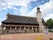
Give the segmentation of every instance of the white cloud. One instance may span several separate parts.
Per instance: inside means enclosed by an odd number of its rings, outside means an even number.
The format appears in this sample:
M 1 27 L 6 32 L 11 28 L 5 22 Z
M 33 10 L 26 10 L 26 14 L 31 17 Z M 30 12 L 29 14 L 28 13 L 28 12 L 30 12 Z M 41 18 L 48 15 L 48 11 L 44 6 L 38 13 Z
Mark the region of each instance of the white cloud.
M 47 20 L 49 20 L 47 19 L 52 18 L 53 20 L 53 14 L 52 13 L 48 15 L 46 15 L 48 16 L 43 19 Z
M 28 3 L 32 1 L 38 1 L 36 0 L 2 0 L 0 4 L 1 5 L 5 6 L 3 5 L 10 5 L 8 6 L 15 5 L 27 6 Z
M 28 16 L 35 17 L 36 17 L 36 8 L 38 7 L 34 8 L 29 14 L 28 12 Z
M 40 7 L 43 14 L 42 14 L 45 20 L 49 19 L 50 18 L 52 18 L 53 14 L 52 12 L 53 8 L 53 0 L 49 0 L 51 1 L 41 6 Z M 45 19 L 45 18 L 46 18 L 47 19 Z
M 43 4 L 45 5 L 40 5 L 41 10 L 43 13 L 52 11 L 53 7 L 53 0 L 48 1 L 50 2 Z
M 28 9 L 27 5 L 26 7 L 22 7 L 20 11 L 21 11 L 21 15 L 26 15 Z
M 7 9 L 11 9 L 15 10 L 16 13 L 17 10 L 18 9 L 12 6 L 22 6 L 21 10 L 20 10 L 22 14 L 20 15 L 23 15 L 27 13 L 28 7 L 28 3 L 30 3 L 32 1 L 38 1 L 36 0 L 1 0 L 0 6 L 1 4 L 0 9 L 6 10 Z
M 52 15 L 53 7 L 53 0 L 50 0 L 50 1 L 46 3 L 43 5 L 41 5 L 39 6 L 42 12 L 42 17 L 46 20 L 50 18 L 53 18 L 53 13 Z M 36 13 L 36 8 L 38 7 L 36 7 L 27 15 L 33 16 L 31 17 L 35 17 Z M 34 16 L 34 14 L 35 14 L 35 15 Z

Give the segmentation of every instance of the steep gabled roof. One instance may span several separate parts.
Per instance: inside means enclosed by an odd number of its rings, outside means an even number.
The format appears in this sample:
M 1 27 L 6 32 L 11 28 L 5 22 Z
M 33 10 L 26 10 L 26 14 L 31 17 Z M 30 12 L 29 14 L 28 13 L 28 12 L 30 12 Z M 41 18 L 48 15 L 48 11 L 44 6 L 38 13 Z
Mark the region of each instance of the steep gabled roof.
M 7 19 L 1 22 L 4 23 L 16 23 L 27 24 L 38 24 L 38 23 L 35 17 L 32 17 L 20 16 L 8 14 L 7 17 Z

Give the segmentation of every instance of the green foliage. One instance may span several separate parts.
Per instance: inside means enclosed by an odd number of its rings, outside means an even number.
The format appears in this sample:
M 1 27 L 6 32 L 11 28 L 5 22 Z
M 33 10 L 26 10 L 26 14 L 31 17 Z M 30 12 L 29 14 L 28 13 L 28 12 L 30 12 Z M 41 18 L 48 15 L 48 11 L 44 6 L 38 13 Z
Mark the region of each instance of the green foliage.
M 46 23 L 47 23 L 47 28 L 52 29 L 53 29 L 53 20 L 52 19 L 48 19 Z
M 50 29 L 49 30 L 49 32 L 53 32 L 53 20 L 52 19 L 48 19 L 46 22 L 47 26 L 46 28 Z

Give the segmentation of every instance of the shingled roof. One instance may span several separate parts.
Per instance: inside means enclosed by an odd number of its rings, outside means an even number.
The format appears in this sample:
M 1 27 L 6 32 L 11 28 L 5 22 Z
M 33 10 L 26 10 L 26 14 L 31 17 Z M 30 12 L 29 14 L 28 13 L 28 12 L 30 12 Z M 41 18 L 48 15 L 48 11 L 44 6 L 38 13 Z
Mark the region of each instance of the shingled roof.
M 27 24 L 38 24 L 38 23 L 35 17 L 32 17 L 20 16 L 15 15 L 7 14 L 7 19 L 1 22 L 4 23 L 16 23 Z

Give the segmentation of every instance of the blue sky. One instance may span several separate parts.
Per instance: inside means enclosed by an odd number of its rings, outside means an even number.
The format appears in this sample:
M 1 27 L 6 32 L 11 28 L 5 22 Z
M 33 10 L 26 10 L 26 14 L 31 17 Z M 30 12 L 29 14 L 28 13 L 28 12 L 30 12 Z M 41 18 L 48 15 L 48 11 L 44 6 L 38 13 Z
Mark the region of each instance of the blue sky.
M 7 12 L 8 13 L 15 15 L 25 16 L 36 17 L 36 8 L 39 6 L 42 12 L 42 17 L 45 21 L 46 20 L 50 18 L 52 18 L 53 20 L 53 0 L 0 0 L 0 23 L 1 25 L 1 21 L 5 20 L 7 18 L 6 14 L 7 16 Z

